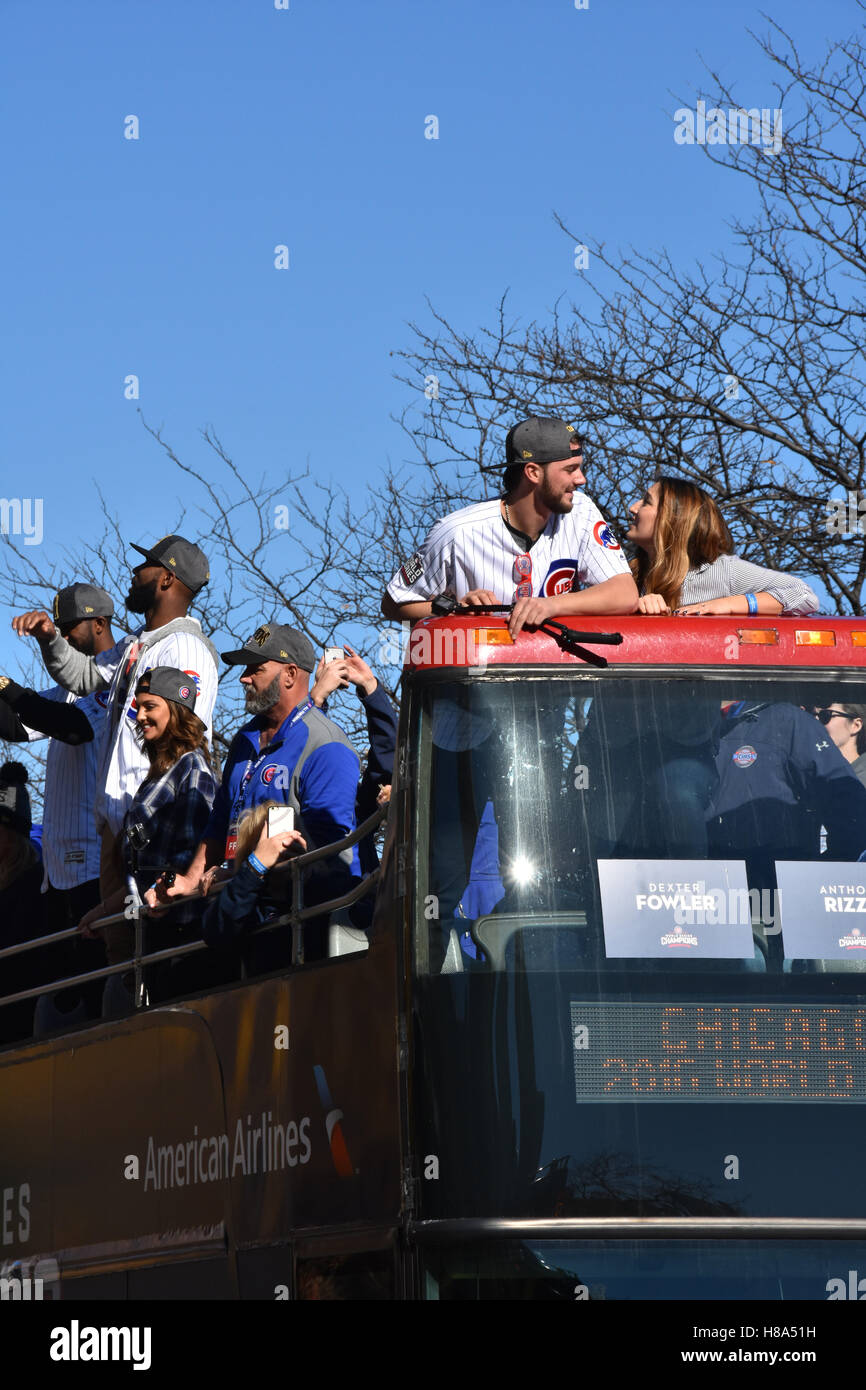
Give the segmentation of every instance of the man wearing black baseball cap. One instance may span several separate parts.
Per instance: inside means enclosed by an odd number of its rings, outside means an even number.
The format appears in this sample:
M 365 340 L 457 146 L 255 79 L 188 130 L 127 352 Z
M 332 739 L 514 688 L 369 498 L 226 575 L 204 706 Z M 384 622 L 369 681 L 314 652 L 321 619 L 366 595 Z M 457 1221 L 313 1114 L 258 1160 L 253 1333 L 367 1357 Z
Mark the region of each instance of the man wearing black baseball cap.
M 78 695 L 108 689 L 108 732 L 105 740 L 95 803 L 96 822 L 100 832 L 113 838 L 119 834 L 125 813 L 148 768 L 147 759 L 135 736 L 135 686 L 142 673 L 161 664 L 182 669 L 195 684 L 198 697 L 196 711 L 211 736 L 211 721 L 218 688 L 217 653 L 188 611 L 192 601 L 209 580 L 208 561 L 198 545 L 173 533 L 148 546 L 133 544 L 133 548 L 145 558 L 132 569 L 132 580 L 126 602 L 128 612 L 145 615 L 144 627 L 104 652 L 93 655 L 81 651 L 65 639 L 45 612 L 25 613 L 12 622 L 18 634 L 38 637 L 47 669 L 62 686 Z M 113 861 L 108 843 L 103 846 L 103 899 L 118 885 L 105 877 L 106 866 Z
M 415 620 L 449 610 L 449 599 L 466 605 L 513 604 L 508 628 L 514 638 L 525 625 L 533 626 L 555 616 L 633 613 L 638 601 L 637 590 L 619 544 L 608 523 L 585 493 L 576 490 L 584 484 L 582 440 L 574 426 L 557 418 L 533 416 L 516 424 L 507 435 L 502 497 L 453 512 L 434 526 L 418 552 L 405 562 L 388 586 L 381 607 L 386 618 Z
M 247 712 L 253 716 L 236 734 L 230 745 L 208 829 L 186 876 L 178 876 L 172 889 L 160 889 L 147 901 L 168 901 L 172 896 L 195 891 L 209 869 L 235 857 L 238 820 L 244 811 L 268 800 L 288 805 L 295 811 L 295 825 L 310 850 L 343 839 L 355 828 L 354 806 L 359 774 L 359 758 L 343 732 L 313 702 L 309 693 L 310 676 L 316 665 L 316 654 L 308 638 L 296 629 L 270 621 L 260 625 L 240 648 L 222 654 L 228 665 L 244 667 L 240 676 Z M 345 893 L 361 873 L 356 848 L 315 864 L 305 882 L 305 901 L 311 905 Z M 321 927 L 305 933 L 306 958 L 324 953 Z M 244 865 L 244 875 L 256 872 Z M 245 881 L 238 875 L 242 892 Z
M 49 738 L 45 769 L 43 816 L 43 897 L 46 932 L 58 932 L 74 926 L 99 900 L 100 841 L 96 831 L 93 812 L 97 780 L 100 743 L 106 715 L 107 698 L 104 691 L 75 697 L 60 686 L 38 693 L 0 675 L 0 738 L 20 742 Z M 77 582 L 58 591 L 53 600 L 53 618 L 62 636 L 76 651 L 92 658 L 110 650 L 115 645 L 110 625 L 115 605 L 106 591 L 89 582 Z M 36 1011 L 37 1034 L 78 1018 L 98 1016 L 103 983 L 98 983 L 40 999 Z M 103 943 L 73 939 L 51 948 L 51 970 L 44 979 L 75 975 L 105 965 Z

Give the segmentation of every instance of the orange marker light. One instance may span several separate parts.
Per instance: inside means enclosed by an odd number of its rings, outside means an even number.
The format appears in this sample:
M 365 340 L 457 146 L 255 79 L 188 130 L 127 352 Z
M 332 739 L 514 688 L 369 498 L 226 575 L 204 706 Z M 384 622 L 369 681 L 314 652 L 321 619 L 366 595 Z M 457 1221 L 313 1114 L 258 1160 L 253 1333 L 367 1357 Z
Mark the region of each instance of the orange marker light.
M 737 629 L 737 638 L 741 644 L 778 645 L 778 633 L 776 629 Z
M 809 645 L 836 646 L 836 637 L 834 631 L 822 630 L 797 630 L 795 634 L 795 645 Z
M 852 643 L 855 647 L 866 647 L 866 631 L 855 631 L 851 633 Z

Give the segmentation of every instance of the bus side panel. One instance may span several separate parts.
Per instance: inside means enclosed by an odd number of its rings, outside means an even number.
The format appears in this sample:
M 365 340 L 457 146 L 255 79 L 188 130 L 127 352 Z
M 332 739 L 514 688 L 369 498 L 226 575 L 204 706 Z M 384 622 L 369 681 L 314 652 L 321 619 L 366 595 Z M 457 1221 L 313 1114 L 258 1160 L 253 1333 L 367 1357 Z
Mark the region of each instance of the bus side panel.
M 57 1258 L 62 1279 L 166 1262 L 233 1257 L 235 1249 L 286 1241 L 295 1228 L 396 1222 L 400 1212 L 400 1160 L 393 944 L 386 937 L 366 954 L 152 1011 L 68 1037 L 7 1052 L 0 1061 L 0 1264 L 42 1256 Z

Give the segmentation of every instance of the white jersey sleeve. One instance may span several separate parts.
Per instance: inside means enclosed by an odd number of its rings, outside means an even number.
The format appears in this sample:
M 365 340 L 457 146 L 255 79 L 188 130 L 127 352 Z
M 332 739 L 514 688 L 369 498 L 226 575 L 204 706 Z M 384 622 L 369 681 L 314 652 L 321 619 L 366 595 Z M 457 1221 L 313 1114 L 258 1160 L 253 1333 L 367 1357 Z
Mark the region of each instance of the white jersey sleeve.
M 616 535 L 595 504 L 586 494 L 580 494 L 581 502 L 577 504 L 577 494 L 572 515 L 579 528 L 580 535 L 576 579 L 584 586 L 597 585 L 621 574 L 630 574 L 630 570 Z
M 448 525 L 447 518 L 436 523 L 418 551 L 404 563 L 388 584 L 386 591 L 395 603 L 424 601 L 447 592 L 455 593 L 456 598 L 453 547 L 453 528 Z

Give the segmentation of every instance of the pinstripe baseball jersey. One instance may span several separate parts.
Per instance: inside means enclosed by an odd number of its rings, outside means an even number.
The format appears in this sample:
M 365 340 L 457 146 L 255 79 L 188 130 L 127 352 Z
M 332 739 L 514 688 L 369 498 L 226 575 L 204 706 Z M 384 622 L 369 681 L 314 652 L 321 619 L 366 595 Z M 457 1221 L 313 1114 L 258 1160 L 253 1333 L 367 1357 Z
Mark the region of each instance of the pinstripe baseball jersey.
M 136 705 L 134 694 L 137 680 L 148 670 L 161 664 L 185 671 L 196 684 L 196 713 L 206 725 L 208 740 L 212 739 L 212 717 L 218 689 L 217 655 L 195 619 L 176 619 L 154 631 L 143 630 L 118 644 L 119 652 L 115 658 L 113 648 L 98 658 L 100 670 L 113 669 L 108 694 L 108 716 L 104 725 L 100 754 L 100 774 L 94 806 L 97 830 L 107 824 L 114 834 L 119 834 L 125 814 L 149 767 L 147 756 L 135 736 Z
M 99 751 L 107 707 L 107 695 L 105 691 L 78 697 L 56 686 L 39 693 L 46 699 L 74 704 L 87 718 L 93 730 L 93 741 L 73 746 L 55 738 L 50 739 L 46 758 L 43 812 L 43 892 L 50 886 L 59 890 L 67 890 L 100 876 L 100 844 L 93 817 Z M 47 736 L 25 725 L 31 743 Z
M 617 539 L 595 504 L 583 493 L 575 492 L 570 514 L 551 514 L 545 527 L 529 552 L 531 571 L 516 573 L 514 560 L 527 553 L 503 521 L 499 498 L 460 509 L 435 524 L 418 552 L 405 562 L 386 588 L 389 595 L 397 603 L 425 600 L 448 592 L 459 600 L 472 589 L 488 589 L 503 603 L 513 602 L 519 581 L 530 581 L 534 596 L 557 596 L 583 585 L 593 585 L 630 572 Z

